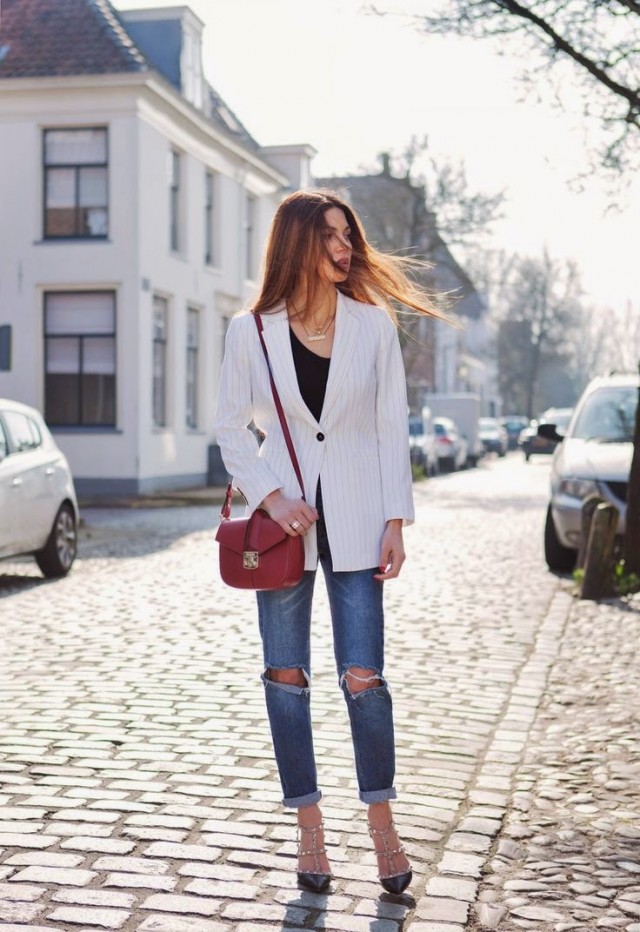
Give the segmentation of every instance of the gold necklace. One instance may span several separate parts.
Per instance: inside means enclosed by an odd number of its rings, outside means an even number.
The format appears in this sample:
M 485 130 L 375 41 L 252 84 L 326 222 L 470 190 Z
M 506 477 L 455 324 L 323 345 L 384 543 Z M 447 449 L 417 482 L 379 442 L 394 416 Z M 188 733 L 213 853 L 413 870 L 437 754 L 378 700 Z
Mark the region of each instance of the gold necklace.
M 335 319 L 335 312 L 329 319 L 327 324 L 318 328 L 314 328 L 314 333 L 310 334 L 303 322 L 300 318 L 300 323 L 307 337 L 307 342 L 315 342 L 325 340 L 329 330 Z

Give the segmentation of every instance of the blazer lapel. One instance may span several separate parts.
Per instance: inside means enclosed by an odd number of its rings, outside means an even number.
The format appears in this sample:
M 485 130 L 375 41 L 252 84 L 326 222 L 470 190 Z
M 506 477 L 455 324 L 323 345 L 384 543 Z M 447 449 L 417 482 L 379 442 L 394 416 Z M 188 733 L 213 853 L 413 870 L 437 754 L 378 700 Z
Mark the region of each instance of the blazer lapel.
M 352 315 L 349 309 L 349 299 L 338 292 L 335 333 L 326 391 L 322 414 L 323 423 L 329 418 L 332 409 L 340 395 L 340 386 L 353 361 L 354 350 L 359 337 L 360 323 L 356 317 Z
M 291 346 L 291 341 L 287 314 L 285 308 L 272 313 L 263 315 L 264 337 L 268 352 L 275 383 L 285 409 L 289 407 L 312 424 L 317 425 L 316 421 L 303 399 L 300 393 Z

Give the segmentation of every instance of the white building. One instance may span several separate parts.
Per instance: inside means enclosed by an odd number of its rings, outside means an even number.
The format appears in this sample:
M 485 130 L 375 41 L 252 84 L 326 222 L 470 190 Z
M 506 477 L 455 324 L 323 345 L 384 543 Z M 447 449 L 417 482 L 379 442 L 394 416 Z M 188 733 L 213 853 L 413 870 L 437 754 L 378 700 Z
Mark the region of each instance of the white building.
M 262 243 L 275 208 L 286 190 L 306 184 L 313 150 L 307 145 L 261 149 L 202 76 L 201 22 L 187 6 L 116 13 L 106 0 L 2 0 L 0 19 L 0 301 L 0 394 L 39 407 L 70 461 L 80 495 L 118 495 L 206 483 L 212 420 L 226 321 L 254 290 Z

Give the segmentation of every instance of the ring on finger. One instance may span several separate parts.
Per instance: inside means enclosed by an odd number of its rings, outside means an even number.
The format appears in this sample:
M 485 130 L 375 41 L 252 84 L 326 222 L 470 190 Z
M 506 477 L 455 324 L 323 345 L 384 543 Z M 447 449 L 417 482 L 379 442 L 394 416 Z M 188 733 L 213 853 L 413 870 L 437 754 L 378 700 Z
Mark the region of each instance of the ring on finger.
M 301 526 L 299 521 L 295 520 L 291 523 L 291 528 L 295 530 L 296 530 Z

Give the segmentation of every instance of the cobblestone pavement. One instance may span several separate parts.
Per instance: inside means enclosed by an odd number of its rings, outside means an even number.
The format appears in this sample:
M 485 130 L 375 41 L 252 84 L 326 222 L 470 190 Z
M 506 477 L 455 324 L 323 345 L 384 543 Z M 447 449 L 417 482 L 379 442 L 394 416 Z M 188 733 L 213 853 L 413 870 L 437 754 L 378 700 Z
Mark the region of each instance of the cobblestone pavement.
M 640 931 L 640 597 L 626 603 L 576 603 L 571 610 L 558 656 L 516 777 L 508 814 L 480 891 L 473 929 L 499 929 L 503 932 L 524 928 L 543 930 L 623 929 L 629 932 Z
M 329 850 L 335 877 L 330 894 L 316 895 L 295 888 L 295 818 L 282 810 L 259 682 L 260 656 L 252 595 L 223 588 L 217 577 L 212 539 L 216 508 L 86 511 L 82 557 L 67 580 L 42 582 L 30 562 L 0 565 L 1 656 L 0 661 L 0 923 L 7 929 L 148 932 L 249 932 L 312 929 L 342 932 L 449 932 L 493 927 L 538 929 L 591 928 L 604 917 L 619 918 L 633 932 L 638 901 L 637 742 L 637 609 L 572 604 L 568 583 L 546 573 L 540 551 L 548 464 L 511 457 L 416 486 L 419 524 L 406 532 L 410 556 L 401 579 L 387 586 L 387 673 L 393 689 L 398 749 L 396 820 L 414 867 L 414 883 L 399 899 L 382 894 L 354 780 L 347 718 L 334 674 L 323 586 L 314 619 L 314 714 Z M 527 917 L 542 905 L 562 918 Z M 582 903 L 594 892 L 607 905 Z M 523 880 L 543 888 L 521 890 Z

